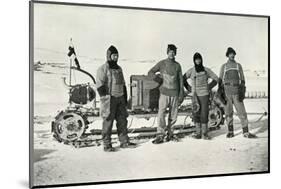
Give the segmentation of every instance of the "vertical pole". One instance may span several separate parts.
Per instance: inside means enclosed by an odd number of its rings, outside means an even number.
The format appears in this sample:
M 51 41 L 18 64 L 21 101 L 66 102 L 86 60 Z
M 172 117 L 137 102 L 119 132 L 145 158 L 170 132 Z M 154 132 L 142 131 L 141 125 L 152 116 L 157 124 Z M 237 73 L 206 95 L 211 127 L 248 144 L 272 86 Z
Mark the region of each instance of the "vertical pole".
M 72 72 L 71 74 L 72 70 L 71 72 L 72 63 L 72 59 L 70 56 L 70 62 L 69 75 L 69 87 L 70 85 L 69 90 L 69 104 L 71 104 L 70 96 L 71 88 L 71 83 L 72 77 L 71 79 Z
M 72 70 L 71 66 L 72 68 L 72 54 L 69 58 L 70 62 L 69 73 L 69 86 L 70 84 L 69 93 L 69 104 L 71 104 L 70 97 L 70 93 L 72 84 L 71 80 L 72 82 L 72 76 L 71 78 L 72 74 L 71 68 Z M 72 38 L 70 38 L 70 46 L 73 47 L 72 40 Z
M 70 68 L 69 72 L 70 76 L 69 79 L 70 85 L 71 87 L 71 83 L 72 77 L 71 79 L 72 73 L 71 68 L 72 70 L 71 66 L 72 68 L 72 58 L 70 56 Z

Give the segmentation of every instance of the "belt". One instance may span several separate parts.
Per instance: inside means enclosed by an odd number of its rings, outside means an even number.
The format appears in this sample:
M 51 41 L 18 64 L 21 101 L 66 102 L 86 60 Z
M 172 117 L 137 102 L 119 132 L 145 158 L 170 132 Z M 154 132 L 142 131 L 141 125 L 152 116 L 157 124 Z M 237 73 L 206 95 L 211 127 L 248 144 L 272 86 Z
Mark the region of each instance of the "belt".
M 228 83 L 224 83 L 225 86 L 233 86 L 238 87 L 240 85 L 238 84 Z

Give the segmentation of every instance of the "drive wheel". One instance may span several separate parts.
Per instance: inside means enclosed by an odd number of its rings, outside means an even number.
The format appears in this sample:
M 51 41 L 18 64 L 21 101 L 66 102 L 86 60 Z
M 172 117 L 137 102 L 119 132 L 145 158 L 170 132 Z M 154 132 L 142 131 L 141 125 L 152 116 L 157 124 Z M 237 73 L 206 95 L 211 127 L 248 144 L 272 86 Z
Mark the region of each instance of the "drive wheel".
M 216 106 L 210 110 L 209 113 L 209 118 L 208 127 L 211 128 L 219 128 L 220 125 L 223 121 L 223 113 L 221 109 L 217 106 Z
M 76 140 L 80 138 L 84 133 L 86 129 L 86 127 L 85 123 L 83 119 L 80 115 L 73 112 L 61 112 L 56 118 L 54 122 L 53 123 L 53 128 L 54 136 L 58 141 L 63 142 L 71 142 Z

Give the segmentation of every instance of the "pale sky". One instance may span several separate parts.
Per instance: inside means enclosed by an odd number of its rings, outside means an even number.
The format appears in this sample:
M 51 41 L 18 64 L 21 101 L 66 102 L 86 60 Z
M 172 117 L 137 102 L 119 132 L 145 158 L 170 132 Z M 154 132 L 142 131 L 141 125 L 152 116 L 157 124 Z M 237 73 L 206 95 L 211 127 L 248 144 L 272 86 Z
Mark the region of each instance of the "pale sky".
M 166 57 L 166 52 L 167 44 L 172 43 L 178 47 L 177 61 L 186 69 L 192 65 L 192 57 L 195 52 L 200 52 L 203 57 L 205 66 L 210 67 L 219 67 L 222 63 L 226 62 L 225 54 L 227 47 L 231 46 L 236 50 L 237 54 L 236 60 L 241 63 L 245 69 L 262 69 L 267 71 L 268 59 L 268 25 L 267 18 L 217 15 L 153 11 L 143 10 L 90 7 L 40 4 L 36 3 L 34 10 L 34 31 L 35 61 L 60 62 L 67 61 L 67 56 L 61 53 L 67 53 L 67 50 L 70 38 L 72 38 L 78 55 L 82 56 L 88 63 L 95 60 L 93 58 L 105 59 L 106 50 L 112 43 L 119 49 L 120 59 L 139 60 L 160 60 Z

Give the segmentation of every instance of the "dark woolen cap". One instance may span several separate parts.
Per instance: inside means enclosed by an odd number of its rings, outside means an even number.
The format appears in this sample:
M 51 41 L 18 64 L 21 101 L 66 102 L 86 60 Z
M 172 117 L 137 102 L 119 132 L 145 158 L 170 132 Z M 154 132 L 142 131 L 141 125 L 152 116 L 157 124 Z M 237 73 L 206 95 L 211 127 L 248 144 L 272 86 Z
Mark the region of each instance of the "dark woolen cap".
M 112 54 L 118 54 L 118 51 L 116 47 L 112 45 L 108 48 L 107 53 L 107 60 L 111 60 L 111 58 L 110 58 Z
M 171 50 L 175 51 L 176 54 L 177 50 L 177 47 L 173 44 L 168 44 L 167 51 L 167 53 Z
M 228 47 L 226 54 L 227 58 L 228 56 L 228 55 L 232 53 L 236 55 L 236 54 L 235 50 L 231 47 Z

